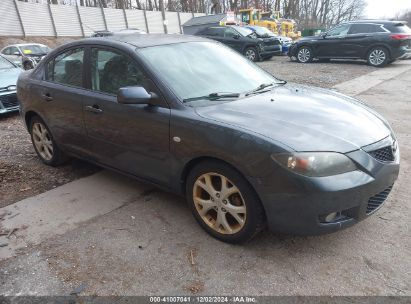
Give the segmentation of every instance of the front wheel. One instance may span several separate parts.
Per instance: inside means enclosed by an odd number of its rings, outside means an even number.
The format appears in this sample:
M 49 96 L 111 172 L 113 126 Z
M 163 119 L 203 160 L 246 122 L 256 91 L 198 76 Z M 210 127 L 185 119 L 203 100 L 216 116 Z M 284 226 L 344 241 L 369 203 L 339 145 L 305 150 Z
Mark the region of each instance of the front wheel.
M 368 52 L 367 59 L 367 63 L 372 66 L 377 67 L 382 67 L 388 64 L 390 60 L 388 52 L 384 47 L 376 47 L 372 49 Z
M 256 48 L 252 47 L 250 47 L 245 50 L 244 54 L 246 58 L 254 62 L 259 61 L 259 56 L 257 51 Z
M 303 63 L 307 63 L 312 62 L 313 58 L 313 54 L 311 49 L 308 47 L 303 46 L 298 50 L 297 55 L 296 57 L 298 62 Z
M 66 155 L 60 150 L 54 140 L 50 131 L 44 122 L 40 117 L 36 116 L 31 119 L 29 128 L 33 145 L 37 154 L 42 161 L 46 164 L 51 166 L 55 166 L 59 165 L 63 163 L 68 159 Z
M 202 228 L 212 236 L 222 241 L 230 243 L 242 243 L 250 240 L 260 231 L 265 227 L 265 215 L 264 210 L 255 192 L 241 174 L 225 163 L 216 161 L 208 161 L 201 163 L 193 168 L 190 173 L 187 180 L 186 189 L 187 198 L 195 218 Z

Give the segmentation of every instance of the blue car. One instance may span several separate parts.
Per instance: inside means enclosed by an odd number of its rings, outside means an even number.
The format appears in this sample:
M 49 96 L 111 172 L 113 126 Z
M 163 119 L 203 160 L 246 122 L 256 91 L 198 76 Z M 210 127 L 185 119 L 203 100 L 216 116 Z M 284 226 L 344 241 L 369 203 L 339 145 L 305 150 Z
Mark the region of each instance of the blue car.
M 2 114 L 19 110 L 19 104 L 16 93 L 16 84 L 19 75 L 23 70 L 16 65 L 0 55 L 0 114 Z

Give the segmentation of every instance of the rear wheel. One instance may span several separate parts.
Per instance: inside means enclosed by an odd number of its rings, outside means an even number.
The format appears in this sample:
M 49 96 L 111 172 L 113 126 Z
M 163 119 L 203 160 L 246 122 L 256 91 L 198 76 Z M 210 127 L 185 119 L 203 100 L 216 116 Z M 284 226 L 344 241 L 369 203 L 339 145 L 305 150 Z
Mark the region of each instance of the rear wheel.
M 256 48 L 252 47 L 250 47 L 246 49 L 244 53 L 245 57 L 250 60 L 255 62 L 258 61 L 259 61 L 259 56 Z
M 308 47 L 304 46 L 300 48 L 299 49 L 296 56 L 298 62 L 303 63 L 307 63 L 312 62 L 313 58 L 313 54 L 311 49 Z
M 197 221 L 204 230 L 214 237 L 222 241 L 232 243 L 242 243 L 252 239 L 255 235 L 265 227 L 265 215 L 264 210 L 255 192 L 241 174 L 225 163 L 216 161 L 207 161 L 201 163 L 193 168 L 190 173 L 187 180 L 186 189 L 187 198 L 193 214 Z
M 46 164 L 52 166 L 56 166 L 61 164 L 68 160 L 68 158 L 58 147 L 54 140 L 50 131 L 44 122 L 40 117 L 36 116 L 31 119 L 29 128 L 33 145 L 37 154 L 42 161 Z
M 390 59 L 388 52 L 384 47 L 373 47 L 369 52 L 367 56 L 367 63 L 372 66 L 377 67 L 382 67 L 389 63 Z

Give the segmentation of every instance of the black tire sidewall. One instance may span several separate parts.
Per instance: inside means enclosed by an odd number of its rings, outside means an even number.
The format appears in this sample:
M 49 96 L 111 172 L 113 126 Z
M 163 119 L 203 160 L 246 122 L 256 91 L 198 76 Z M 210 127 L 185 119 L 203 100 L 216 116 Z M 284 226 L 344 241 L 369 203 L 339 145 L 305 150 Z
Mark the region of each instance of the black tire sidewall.
M 387 65 L 390 61 L 391 60 L 389 54 L 388 50 L 384 47 L 374 47 L 368 52 L 367 57 L 367 64 L 374 67 L 383 67 Z M 385 59 L 383 63 L 379 65 L 373 65 L 370 61 L 370 57 L 371 53 L 375 50 L 380 50 L 384 51 L 385 55 Z
M 250 61 L 257 62 L 260 60 L 260 57 L 256 48 L 254 47 L 247 47 L 244 52 L 244 55 L 245 57 L 248 50 L 253 50 L 255 54 L 255 59 Z M 249 61 L 251 59 L 249 59 L 246 57 Z
M 232 167 L 222 162 L 216 161 L 205 161 L 195 166 L 188 175 L 186 185 L 186 193 L 187 201 L 195 219 L 204 230 L 212 236 L 222 241 L 230 243 L 243 243 L 250 240 L 260 231 L 265 227 L 265 215 L 264 210 L 260 201 L 254 190 L 238 171 Z M 211 172 L 217 173 L 225 176 L 237 186 L 243 197 L 247 209 L 246 222 L 243 228 L 238 232 L 231 235 L 221 234 L 214 230 L 206 224 L 198 213 L 194 204 L 193 197 L 193 186 L 198 177 L 205 173 L 209 173 Z

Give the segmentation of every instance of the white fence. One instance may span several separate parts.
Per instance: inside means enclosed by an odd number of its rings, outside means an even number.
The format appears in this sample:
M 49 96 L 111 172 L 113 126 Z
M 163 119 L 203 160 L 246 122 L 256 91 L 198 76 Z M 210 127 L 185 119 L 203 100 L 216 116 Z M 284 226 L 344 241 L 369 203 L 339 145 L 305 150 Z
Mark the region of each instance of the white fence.
M 194 13 L 166 12 L 164 20 L 161 11 L 132 10 L 92 7 L 40 4 L 30 3 L 14 0 L 0 0 L 0 36 L 43 36 L 66 37 L 82 37 L 90 36 L 94 31 L 103 30 L 117 30 L 127 28 L 138 28 L 146 31 L 149 33 L 182 33 L 182 24 L 193 17 L 205 15 L 200 13 Z

